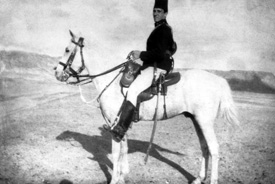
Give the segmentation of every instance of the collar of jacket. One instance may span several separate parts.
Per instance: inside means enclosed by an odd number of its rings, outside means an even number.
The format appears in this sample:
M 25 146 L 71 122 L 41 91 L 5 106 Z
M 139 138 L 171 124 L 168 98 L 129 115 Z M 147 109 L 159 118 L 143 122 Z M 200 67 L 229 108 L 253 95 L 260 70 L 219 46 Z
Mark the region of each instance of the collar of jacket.
M 163 19 L 157 22 L 155 22 L 155 27 L 157 27 L 163 24 L 167 24 L 167 23 L 166 19 Z

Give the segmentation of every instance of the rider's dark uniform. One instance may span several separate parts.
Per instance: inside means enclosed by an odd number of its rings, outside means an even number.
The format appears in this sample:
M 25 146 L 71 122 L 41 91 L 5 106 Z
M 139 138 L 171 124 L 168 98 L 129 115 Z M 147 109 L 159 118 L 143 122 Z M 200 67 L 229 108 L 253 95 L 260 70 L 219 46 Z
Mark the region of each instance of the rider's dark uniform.
M 167 71 L 167 74 L 171 69 L 173 60 L 171 58 L 172 53 L 174 53 L 176 47 L 173 39 L 172 30 L 165 19 L 163 19 L 155 23 L 155 28 L 152 32 L 148 38 L 146 51 L 142 51 L 140 54 L 140 59 L 144 62 L 141 68 L 142 72 L 137 78 L 131 85 L 128 90 L 127 98 L 123 103 L 121 110 L 121 114 L 118 122 L 111 131 L 113 135 L 114 140 L 118 141 L 118 142 L 122 140 L 132 121 L 134 112 L 137 104 L 133 101 L 137 98 L 138 94 L 150 86 L 153 79 L 153 77 L 151 69 L 154 67 Z M 168 0 L 155 0 L 154 8 L 161 8 L 165 13 L 168 12 Z
M 156 23 L 155 24 L 155 28 L 152 32 L 148 38 L 146 51 L 142 51 L 140 55 L 140 59 L 144 62 L 142 68 L 140 69 L 144 69 L 150 66 L 154 66 L 155 61 L 156 63 L 156 67 L 167 71 L 168 73 L 170 70 L 172 65 L 172 61 L 170 58 L 170 56 L 174 42 L 171 27 L 170 27 L 165 19 L 164 19 Z

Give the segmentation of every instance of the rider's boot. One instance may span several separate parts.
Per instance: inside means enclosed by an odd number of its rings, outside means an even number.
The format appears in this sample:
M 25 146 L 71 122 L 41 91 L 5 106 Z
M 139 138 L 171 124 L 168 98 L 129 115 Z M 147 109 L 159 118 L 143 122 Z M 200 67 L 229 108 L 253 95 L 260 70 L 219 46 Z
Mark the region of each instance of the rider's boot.
M 135 107 L 130 101 L 126 101 L 123 105 L 122 113 L 121 113 L 119 121 L 111 131 L 112 134 L 115 141 L 120 142 L 123 138 L 125 134 L 129 128 L 131 124 L 133 118 L 134 110 L 135 112 Z

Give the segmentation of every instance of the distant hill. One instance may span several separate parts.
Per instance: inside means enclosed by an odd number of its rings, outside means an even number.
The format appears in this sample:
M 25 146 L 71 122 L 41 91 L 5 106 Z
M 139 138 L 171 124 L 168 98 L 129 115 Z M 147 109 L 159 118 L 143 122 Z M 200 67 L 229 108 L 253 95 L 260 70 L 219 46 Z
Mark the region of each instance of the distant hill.
M 34 76 L 42 80 L 48 79 L 55 80 L 53 71 L 53 67 L 57 65 L 57 58 L 45 55 L 41 55 L 33 53 L 29 53 L 18 51 L 0 51 L 0 77 L 17 78 L 21 79 L 25 77 L 29 79 Z M 226 79 L 230 85 L 231 89 L 237 91 L 244 91 L 262 93 L 275 93 L 275 78 L 274 74 L 266 72 L 248 71 L 241 71 L 235 70 L 229 71 L 207 70 L 210 72 L 220 76 Z M 174 69 L 177 70 L 188 70 L 186 69 Z
M 239 91 L 244 91 L 262 93 L 275 93 L 275 77 L 273 73 L 266 72 L 248 71 L 241 71 L 237 70 L 227 71 L 213 71 L 213 70 L 209 72 L 211 72 L 215 74 L 223 77 L 227 80 L 230 85 L 232 90 Z
M 49 68 L 55 66 L 57 62 L 56 63 L 57 59 L 56 58 L 44 55 L 37 54 L 33 53 L 29 53 L 20 51 L 0 51 L 0 62 L 3 64 L 4 63 L 6 71 L 7 70 L 11 70 L 16 68 L 21 69 L 35 69 L 40 68 L 51 69 Z M 4 66 L 2 66 L 0 65 L 2 67 Z
M 275 77 L 273 73 L 256 71 L 247 71 L 235 70 L 227 71 L 211 70 L 207 70 L 207 71 L 222 77 L 226 79 L 228 82 L 232 90 L 237 91 L 243 91 L 259 93 L 271 93 L 275 94 Z M 175 69 L 176 71 L 187 70 L 189 69 Z
M 34 76 L 36 80 L 42 79 L 40 80 L 45 80 L 45 78 L 54 78 L 53 75 L 53 67 L 56 66 L 57 62 L 57 58 L 51 57 L 46 55 L 42 55 L 33 53 L 29 53 L 20 51 L 0 51 L 0 76 L 8 78 L 19 78 L 23 79 L 25 77 L 29 79 L 30 78 L 34 78 Z
M 55 92 L 50 91 L 59 89 L 55 86 L 62 84 L 55 79 L 53 68 L 57 63 L 57 59 L 49 56 L 32 53 L 28 53 L 19 51 L 0 51 L 0 106 L 3 106 L 7 109 L 15 109 L 19 108 L 18 104 L 22 109 L 32 104 L 31 97 L 39 95 L 46 96 Z M 24 103 L 19 102 L 21 99 Z

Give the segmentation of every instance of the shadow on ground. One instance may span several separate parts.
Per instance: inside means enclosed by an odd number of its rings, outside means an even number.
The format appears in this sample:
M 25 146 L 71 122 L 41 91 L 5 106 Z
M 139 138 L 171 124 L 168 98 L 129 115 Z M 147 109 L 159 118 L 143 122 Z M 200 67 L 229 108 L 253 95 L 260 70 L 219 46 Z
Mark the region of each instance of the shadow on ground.
M 101 136 L 95 135 L 97 136 L 91 136 L 75 132 L 69 131 L 65 131 L 55 138 L 58 140 L 67 141 L 73 140 L 80 143 L 84 149 L 93 155 L 93 158 L 89 159 L 97 161 L 106 178 L 108 184 L 111 180 L 111 173 L 109 173 L 108 168 L 113 168 L 113 164 L 107 155 L 111 153 L 111 135 L 102 128 L 98 128 L 101 130 Z M 155 158 L 162 162 L 167 164 L 175 169 L 183 175 L 188 181 L 189 184 L 196 178 L 176 163 L 162 156 L 159 152 L 160 151 L 182 156 L 183 154 L 166 149 L 157 145 L 158 144 L 153 144 L 150 152 L 150 156 Z M 149 146 L 149 142 L 142 141 L 129 139 L 128 142 L 128 149 L 129 147 L 128 154 L 139 152 L 146 154 L 148 146 Z

